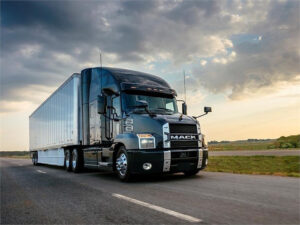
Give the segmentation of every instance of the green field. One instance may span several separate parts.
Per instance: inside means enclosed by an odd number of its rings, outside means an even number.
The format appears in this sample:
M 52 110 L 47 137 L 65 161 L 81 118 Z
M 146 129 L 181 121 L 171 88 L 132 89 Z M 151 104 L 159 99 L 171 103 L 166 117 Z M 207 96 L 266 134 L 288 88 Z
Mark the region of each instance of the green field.
M 0 157 L 5 157 L 20 158 L 30 158 L 30 156 L 29 151 L 0 151 Z
M 300 177 L 300 156 L 217 156 L 213 157 L 209 157 L 209 163 L 205 171 L 218 172 L 223 172 L 243 174 L 257 174 L 272 175 L 285 176 Z
M 273 141 L 261 141 L 259 142 L 233 142 L 227 143 L 213 144 L 209 144 L 209 150 L 216 151 L 236 150 L 259 150 L 272 149 L 268 147 L 273 144 Z
M 239 141 L 228 141 L 218 142 L 214 141 L 214 142 L 209 144 L 209 150 L 216 151 L 237 150 L 257 150 L 278 149 L 300 149 L 300 135 L 291 135 L 293 136 L 281 137 L 280 138 L 273 140 L 259 140 L 255 139 L 255 140 L 251 139 Z

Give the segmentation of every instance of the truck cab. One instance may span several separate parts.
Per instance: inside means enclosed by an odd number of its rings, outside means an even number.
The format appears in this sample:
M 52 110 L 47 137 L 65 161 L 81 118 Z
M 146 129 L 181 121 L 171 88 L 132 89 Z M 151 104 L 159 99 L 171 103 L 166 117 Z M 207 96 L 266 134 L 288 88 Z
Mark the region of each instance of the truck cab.
M 193 175 L 205 168 L 208 161 L 207 146 L 198 121 L 193 117 L 186 115 L 186 104 L 182 103 L 182 112 L 179 112 L 177 104 L 176 91 L 172 89 L 166 81 L 157 76 L 130 70 L 119 69 L 103 67 L 104 68 L 89 68 L 81 71 L 80 118 L 80 149 L 82 160 L 74 158 L 86 167 L 115 170 L 120 179 L 125 181 L 129 179 L 135 174 L 153 174 L 183 172 L 187 175 Z

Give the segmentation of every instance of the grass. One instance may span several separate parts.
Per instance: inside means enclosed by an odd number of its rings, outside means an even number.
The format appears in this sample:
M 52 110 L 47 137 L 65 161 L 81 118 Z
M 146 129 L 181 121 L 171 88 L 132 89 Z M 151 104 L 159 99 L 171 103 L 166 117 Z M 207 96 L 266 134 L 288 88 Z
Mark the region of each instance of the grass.
M 262 140 L 264 139 L 258 140 L 260 139 L 251 139 L 239 141 L 233 141 L 227 142 L 229 141 L 218 142 L 214 141 L 213 143 L 209 144 L 209 150 L 215 151 L 236 150 L 257 150 L 278 149 L 300 149 L 300 135 L 293 135 L 285 137 L 283 136 L 275 140 L 268 139 Z
M 209 144 L 209 150 L 216 151 L 236 150 L 263 150 L 268 149 L 269 146 L 273 144 L 273 141 L 259 141 L 257 142 L 233 142 L 227 143 L 213 144 Z
M 205 171 L 218 172 L 225 172 L 243 174 L 255 174 L 272 175 L 283 176 L 300 177 L 300 156 L 217 156 L 213 157 L 209 157 L 209 163 Z
M 0 157 L 18 158 L 30 158 L 30 156 L 29 151 L 0 151 Z

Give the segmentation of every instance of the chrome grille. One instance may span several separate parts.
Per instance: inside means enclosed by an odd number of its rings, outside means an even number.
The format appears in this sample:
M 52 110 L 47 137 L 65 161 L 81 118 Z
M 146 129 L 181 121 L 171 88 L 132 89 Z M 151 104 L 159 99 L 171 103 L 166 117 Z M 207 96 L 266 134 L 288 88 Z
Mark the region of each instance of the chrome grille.
M 194 124 L 169 124 L 170 131 L 170 135 L 174 134 L 178 135 L 182 134 L 183 135 L 193 134 L 197 134 L 197 126 Z M 190 140 L 171 140 L 171 148 L 175 149 L 178 148 L 197 148 L 198 146 L 198 140 L 194 141 Z M 198 139 L 198 134 L 197 137 Z
M 193 124 L 169 124 L 170 132 L 171 133 L 179 133 L 183 134 L 188 133 L 193 134 L 191 133 L 196 134 L 197 132 L 197 126 Z

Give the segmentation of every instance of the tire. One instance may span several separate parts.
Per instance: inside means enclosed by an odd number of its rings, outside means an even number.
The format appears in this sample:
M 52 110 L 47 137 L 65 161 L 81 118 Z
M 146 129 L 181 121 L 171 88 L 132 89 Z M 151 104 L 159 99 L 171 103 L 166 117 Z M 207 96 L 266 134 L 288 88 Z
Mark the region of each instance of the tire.
M 82 156 L 81 151 L 77 149 L 73 149 L 72 153 L 71 162 L 70 160 L 71 164 L 71 168 L 74 173 L 79 173 L 81 171 L 82 167 Z
M 37 166 L 38 164 L 38 156 L 37 152 L 34 152 L 32 158 L 32 162 L 34 166 Z
M 124 182 L 128 182 L 132 176 L 130 172 L 129 165 L 130 165 L 130 161 L 128 159 L 128 155 L 124 146 L 121 146 L 118 151 L 116 156 L 115 163 L 116 167 L 116 171 L 120 180 Z
M 71 150 L 66 150 L 65 153 L 65 167 L 66 171 L 70 172 L 72 170 L 71 165 L 71 159 L 72 153 L 71 155 Z
M 197 174 L 200 170 L 201 169 L 195 169 L 188 171 L 184 172 L 184 175 L 187 176 L 193 176 Z

